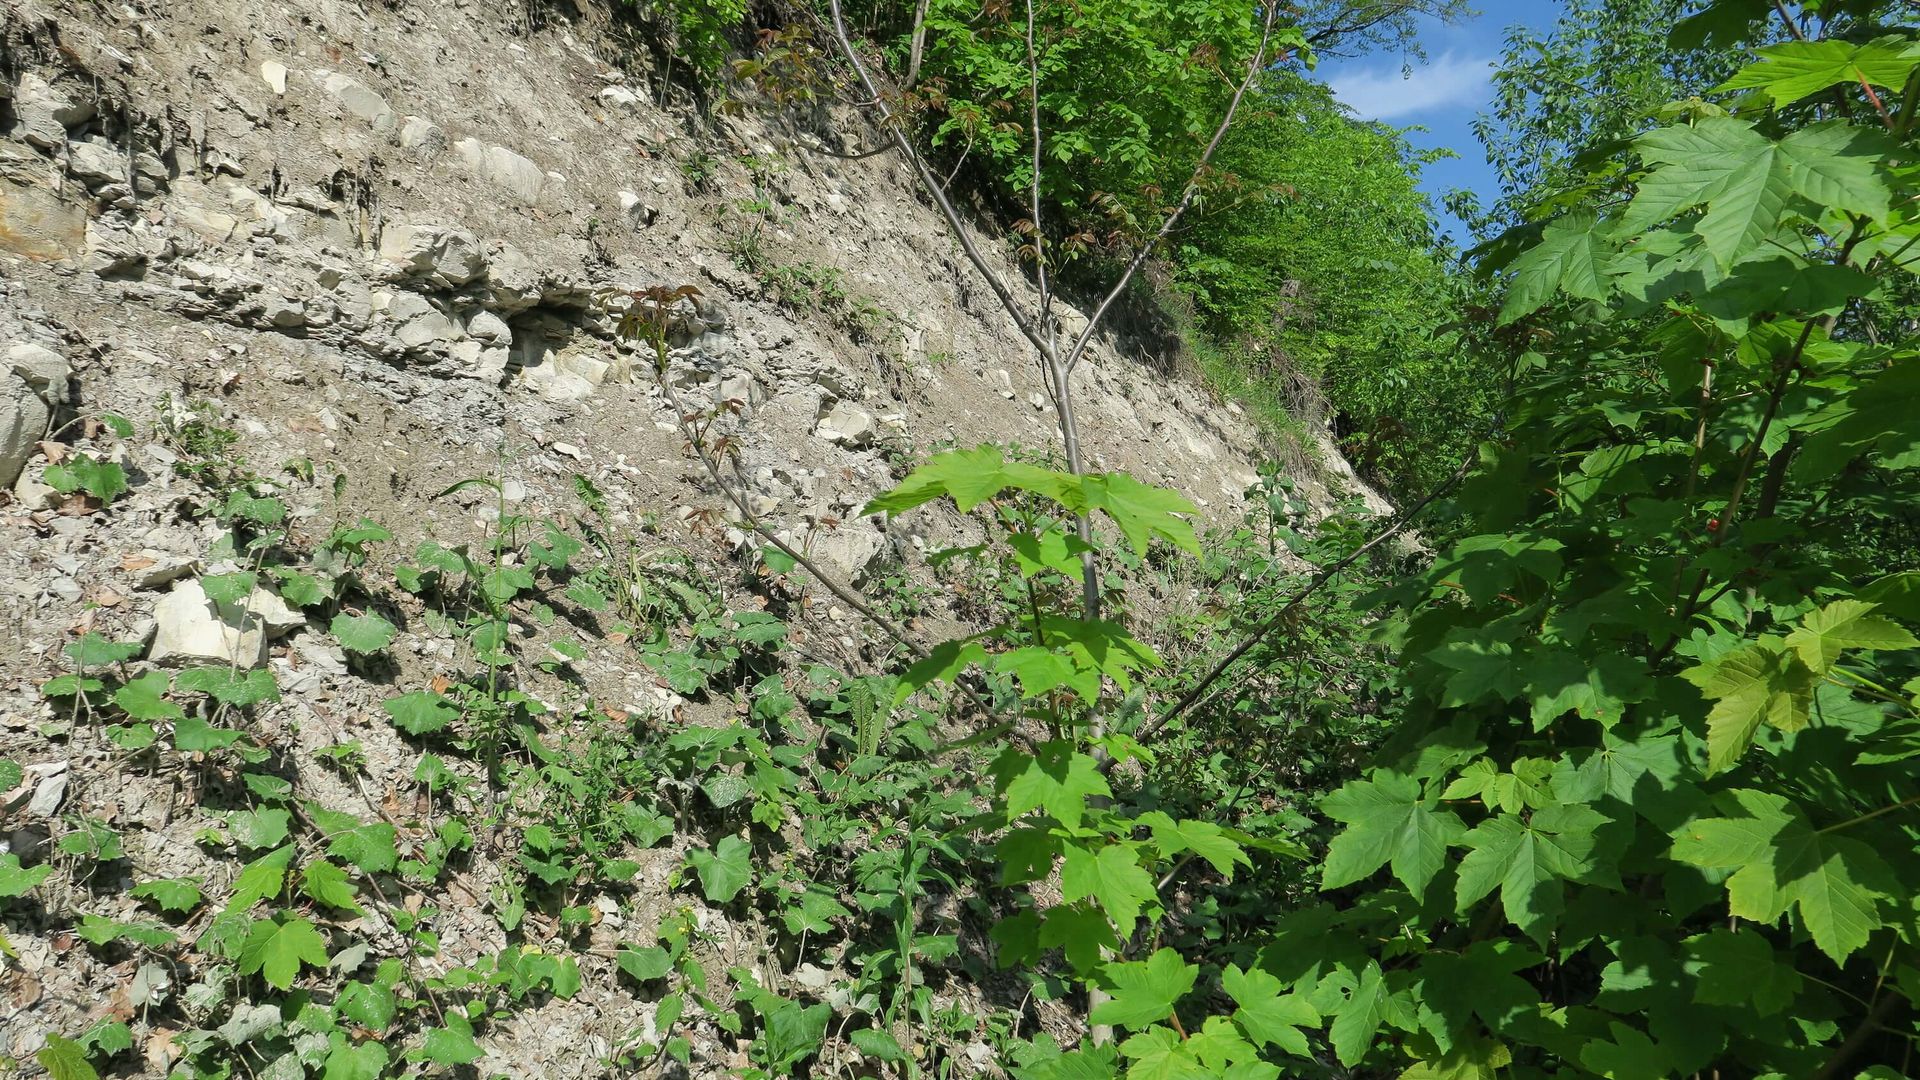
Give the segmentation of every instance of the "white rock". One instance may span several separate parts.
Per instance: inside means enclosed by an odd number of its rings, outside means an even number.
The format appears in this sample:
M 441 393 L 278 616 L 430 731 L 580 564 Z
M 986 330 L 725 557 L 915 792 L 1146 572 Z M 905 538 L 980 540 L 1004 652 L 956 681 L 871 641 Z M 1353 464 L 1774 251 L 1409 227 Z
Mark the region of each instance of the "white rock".
M 13 96 L 12 109 L 17 121 L 12 136 L 44 150 L 56 149 L 67 141 L 67 128 L 87 122 L 95 116 L 95 106 L 80 88 L 71 83 L 50 84 L 38 75 L 26 73 Z
M 272 296 L 267 299 L 261 315 L 262 320 L 275 328 L 290 329 L 305 326 L 307 322 L 304 306 L 301 301 L 281 296 Z
M 210 661 L 233 664 L 245 670 L 257 667 L 266 659 L 266 637 L 260 618 L 230 606 L 223 610 L 208 599 L 198 579 L 180 582 L 154 606 L 156 633 L 148 658 L 154 662 Z
M 22 506 L 29 510 L 42 510 L 56 508 L 60 502 L 60 494 L 56 489 L 33 478 L 23 470 L 13 487 L 13 497 Z
M 843 525 L 829 532 L 815 534 L 810 541 L 811 555 L 828 569 L 837 571 L 849 581 L 857 583 L 863 580 L 890 548 L 885 536 L 877 530 L 865 527 Z
M 436 157 L 445 152 L 448 146 L 448 141 L 444 131 L 430 120 L 416 115 L 409 115 L 400 124 L 395 139 L 400 147 L 423 159 Z
M 350 113 L 367 122 L 379 131 L 393 126 L 394 116 L 391 107 L 383 96 L 343 74 L 333 73 L 322 75 L 321 86 Z
M 289 605 L 277 594 L 265 588 L 256 588 L 249 598 L 246 606 L 248 611 L 265 629 L 269 638 L 277 638 L 306 625 L 306 619 L 303 614 Z
M 288 68 L 282 63 L 272 60 L 267 60 L 260 65 L 259 74 L 268 87 L 277 95 L 284 95 L 287 89 Z
M 0 371 L 0 485 L 11 485 L 46 433 L 55 408 L 65 400 L 71 368 L 61 355 L 39 345 L 19 343 L 7 351 L 5 369 Z
M 512 331 L 507 323 L 498 316 L 490 312 L 482 311 L 473 316 L 468 322 L 465 329 L 468 336 L 491 344 L 508 345 L 513 341 Z
M 537 202 L 550 176 L 531 160 L 504 147 L 485 145 L 472 137 L 453 143 L 453 149 L 472 172 L 512 192 L 527 204 Z
M 393 226 L 384 231 L 381 238 L 380 254 L 400 277 L 426 278 L 441 286 L 461 286 L 487 273 L 487 261 L 475 236 L 466 230 L 442 225 L 418 224 Z
M 125 154 L 117 148 L 103 141 L 87 140 L 69 144 L 68 172 L 89 186 L 95 186 L 125 181 L 127 173 L 127 160 Z
M 852 448 L 861 447 L 872 443 L 876 430 L 876 423 L 873 414 L 844 402 L 835 403 L 824 415 L 818 418 L 814 431 L 815 436 Z
M 717 395 L 720 400 L 738 400 L 749 406 L 756 406 L 766 401 L 766 392 L 760 381 L 749 372 L 736 372 L 723 377 L 719 385 Z

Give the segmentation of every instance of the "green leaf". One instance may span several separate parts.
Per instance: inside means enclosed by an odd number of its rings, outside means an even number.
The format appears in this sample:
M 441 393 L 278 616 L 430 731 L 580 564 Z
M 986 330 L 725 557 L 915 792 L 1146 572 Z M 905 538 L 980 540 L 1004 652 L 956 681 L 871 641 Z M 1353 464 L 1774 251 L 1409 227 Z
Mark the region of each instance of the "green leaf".
M 140 884 L 131 890 L 131 895 L 137 899 L 151 900 L 161 910 L 177 914 L 184 914 L 197 908 L 203 900 L 203 893 L 196 878 L 180 878 L 176 879 L 157 879 Z
M 428 1061 L 445 1065 L 459 1065 L 470 1064 L 485 1055 L 463 1019 L 458 1018 L 457 1014 L 448 1018 L 450 1026 L 432 1029 L 427 1032 L 423 1047 L 423 1054 Z
M 84 940 L 97 946 L 104 946 L 117 941 L 126 940 L 151 949 L 164 948 L 176 944 L 175 933 L 163 925 L 120 921 L 89 914 L 84 916 L 75 932 Z
M 945 496 L 952 498 L 960 511 L 966 513 L 981 503 L 998 495 L 1010 482 L 1001 450 L 995 446 L 982 446 L 972 450 L 956 450 L 936 455 L 915 470 L 892 491 L 872 499 L 862 511 L 862 516 L 879 513 L 898 514 Z
M 1782 963 L 1764 935 L 1749 929 L 1730 930 L 1722 928 L 1687 939 L 1685 945 L 1687 957 L 1686 971 L 1695 977 L 1693 1000 L 1704 1005 L 1753 1006 L 1760 1016 L 1772 1016 L 1784 1011 L 1801 990 L 1802 977 L 1790 964 Z
M 144 647 L 138 642 L 113 642 L 97 632 L 89 632 L 79 640 L 66 646 L 64 652 L 80 668 L 90 670 L 124 661 L 138 655 Z
M 246 736 L 240 731 L 215 727 L 199 716 L 185 716 L 174 723 L 173 741 L 175 748 L 184 753 L 208 753 L 228 748 L 241 741 Z
M 252 571 L 241 571 L 231 573 L 207 575 L 200 578 L 199 582 L 207 598 L 217 605 L 232 607 L 243 605 L 250 597 L 256 587 L 258 575 Z
M 40 884 L 53 870 L 52 864 L 44 864 L 31 868 L 24 868 L 17 854 L 10 853 L 0 854 L 0 899 L 22 896 Z
M 1752 88 L 1763 88 L 1777 108 L 1837 85 L 1852 89 L 1866 83 L 1896 89 L 1902 87 L 1920 60 L 1920 52 L 1913 44 L 1894 36 L 1859 45 L 1834 39 L 1786 42 L 1757 49 L 1758 60 L 1742 69 L 1713 92 L 1721 92 Z
M 242 847 L 248 849 L 274 848 L 286 842 L 290 834 L 291 813 L 285 809 L 269 807 L 252 810 L 234 812 L 228 816 L 228 830 Z
M 1635 231 L 1704 204 L 1708 210 L 1693 228 L 1722 268 L 1730 267 L 1738 256 L 1757 247 L 1776 231 L 1788 211 L 1791 196 L 1802 195 L 1817 205 L 1878 218 L 1885 215 L 1891 199 L 1866 134 L 1841 123 L 1817 125 L 1794 132 L 1777 144 L 1755 131 L 1750 124 L 1726 117 L 1708 117 L 1693 124 L 1658 129 L 1635 142 L 1643 157 L 1657 167 L 1641 181 L 1621 227 Z
M 377 614 L 353 615 L 342 612 L 333 618 L 330 630 L 343 648 L 349 651 L 365 655 L 377 652 L 387 646 L 398 632 L 396 627 Z
M 1594 847 L 1593 830 L 1607 821 L 1603 815 L 1585 806 L 1550 806 L 1525 819 L 1507 813 L 1490 818 L 1468 832 L 1463 840 L 1472 850 L 1460 861 L 1455 903 L 1463 914 L 1498 886 L 1507 919 L 1537 940 L 1542 940 L 1564 905 L 1564 882 L 1579 879 L 1590 869 L 1589 857 Z
M 700 879 L 704 895 L 709 902 L 724 904 L 734 899 L 751 880 L 751 848 L 748 842 L 737 836 L 728 836 L 721 839 L 712 851 L 695 850 L 688 853 L 688 861 Z
M 1647 1035 L 1625 1024 L 1609 1022 L 1610 1040 L 1591 1039 L 1580 1050 L 1580 1063 L 1608 1080 L 1636 1080 L 1640 1078 L 1673 1075 L 1673 1062 Z
M 310 898 L 332 907 L 362 915 L 364 910 L 357 904 L 357 890 L 343 869 L 329 861 L 321 859 L 308 864 L 302 871 L 301 891 Z
M 1296 994 L 1282 994 L 1283 984 L 1272 975 L 1258 969 L 1244 971 L 1235 965 L 1229 964 L 1222 970 L 1222 988 L 1238 1005 L 1232 1017 L 1258 1046 L 1276 1046 L 1287 1053 L 1301 1057 L 1311 1057 L 1311 1049 L 1301 1029 L 1317 1029 L 1321 1022 L 1320 1014 L 1307 999 Z
M 329 1051 L 325 1061 L 321 1080 L 378 1080 L 384 1074 L 389 1063 L 389 1053 L 383 1044 L 371 1040 L 356 1044 L 350 1041 L 346 1033 L 334 1032 L 329 1037 Z
M 665 949 L 657 947 L 630 947 L 621 949 L 616 956 L 616 963 L 620 970 L 641 983 L 665 977 L 672 971 L 671 955 Z
M 1176 820 L 1161 811 L 1151 811 L 1138 816 L 1137 823 L 1151 829 L 1154 842 L 1166 858 L 1189 850 L 1204 860 L 1230 881 L 1236 864 L 1253 865 L 1243 847 L 1226 833 L 1221 827 L 1210 822 L 1195 820 Z
M 377 978 L 374 982 L 352 981 L 342 988 L 336 1002 L 336 1010 L 343 1017 L 376 1032 L 384 1033 L 392 1023 L 398 1011 L 398 998 L 393 988 Z
M 1512 278 L 1498 321 L 1503 326 L 1537 310 L 1558 290 L 1582 299 L 1601 300 L 1607 295 L 1606 266 L 1613 256 L 1609 247 L 1603 243 L 1595 215 L 1587 211 L 1577 211 L 1547 225 L 1540 242 L 1521 255 L 1512 265 Z
M 394 826 L 385 822 L 365 822 L 351 814 L 330 810 L 309 802 L 307 806 L 308 813 L 327 838 L 326 854 L 342 859 L 369 874 L 394 870 L 398 860 L 397 832 Z
M 1113 996 L 1094 1010 L 1089 1019 L 1096 1024 L 1112 1024 L 1139 1030 L 1171 1015 L 1178 1000 L 1193 990 L 1199 968 L 1185 961 L 1173 949 L 1163 948 L 1154 952 L 1146 961 L 1109 963 L 1102 972 L 1102 977 Z
M 1737 815 L 1692 821 L 1674 838 L 1673 858 L 1698 867 L 1732 870 L 1725 883 L 1732 915 L 1772 926 L 1790 908 L 1794 908 L 1819 949 L 1838 964 L 1866 944 L 1870 933 L 1884 924 L 1878 907 L 1897 887 L 1891 870 L 1873 847 L 1843 834 L 1822 832 L 1812 827 L 1798 807 L 1779 795 L 1746 789 L 1729 791 L 1725 799 Z
M 1348 826 L 1331 843 L 1323 870 L 1322 889 L 1334 889 L 1362 880 L 1390 862 L 1394 876 L 1419 897 L 1445 862 L 1447 848 L 1465 836 L 1466 828 L 1454 812 L 1438 809 L 1438 801 L 1423 797 L 1418 781 L 1392 772 L 1375 772 L 1373 779 L 1351 781 L 1321 801 L 1322 811 Z
M 282 912 L 271 919 L 255 922 L 238 955 L 238 969 L 241 974 L 261 973 L 269 985 L 281 990 L 289 990 L 302 965 L 324 968 L 328 962 L 326 940 L 311 922 L 298 916 Z
M 1176 492 L 1142 483 L 1126 473 L 1116 472 L 1082 477 L 1083 497 L 1088 508 L 1102 510 L 1112 519 L 1136 554 L 1145 555 L 1153 537 L 1159 536 L 1181 549 L 1197 555 L 1201 551 L 1191 524 L 1180 515 L 1198 514 L 1198 508 Z
M 261 668 L 242 673 L 223 668 L 209 666 L 189 669 L 181 672 L 175 679 L 175 690 L 205 693 L 225 704 L 241 707 L 279 700 L 279 693 L 276 681 L 271 671 Z
M 51 1080 L 98 1080 L 98 1074 L 89 1061 L 84 1047 L 79 1043 L 49 1032 L 46 1037 L 46 1045 L 35 1054 L 35 1059 L 48 1073 Z
M 1111 842 L 1094 851 L 1079 843 L 1070 843 L 1065 847 L 1061 875 L 1062 896 L 1070 903 L 1085 898 L 1093 898 L 1123 932 L 1129 932 L 1142 907 L 1157 896 L 1153 877 L 1141 865 L 1132 844 Z
M 853 1043 L 864 1055 L 883 1062 L 896 1063 L 905 1061 L 906 1055 L 896 1039 L 884 1029 L 876 1028 L 863 1028 L 853 1032 L 850 1038 Z
M 1006 812 L 1009 818 L 1017 818 L 1035 809 L 1040 809 L 1064 825 L 1075 828 L 1082 821 L 1090 796 L 1111 797 L 1111 788 L 1095 761 L 1088 755 L 1079 752 L 1071 741 L 1058 740 L 1040 744 L 1030 756 L 1010 746 L 1003 748 L 991 766 L 997 788 L 1006 799 Z
M 290 865 L 294 852 L 293 845 L 287 845 L 260 857 L 245 866 L 236 879 L 225 910 L 232 913 L 244 912 L 260 901 L 278 895 L 284 885 L 286 868 Z
M 412 735 L 419 736 L 441 731 L 453 723 L 461 715 L 458 707 L 441 695 L 427 691 L 414 691 L 389 699 L 382 704 L 382 709 L 388 714 L 395 726 Z
M 128 489 L 124 469 L 117 463 L 99 460 L 87 455 L 78 455 L 63 463 L 49 466 L 44 473 L 46 483 L 64 495 L 83 490 L 103 505 L 111 502 L 118 495 Z
M 1219 1074 L 1204 1066 L 1197 1058 L 1191 1046 L 1170 1029 L 1161 1026 L 1133 1036 L 1121 1044 L 1120 1053 L 1132 1061 L 1126 1071 L 1127 1080 L 1211 1080 Z M 1086 1077 L 1110 1078 L 1117 1075 L 1109 1065 L 1104 1071 L 1092 1071 L 1098 1067 L 1089 1062 Z M 1062 1070 L 1053 1075 L 1076 1076 Z
M 1379 964 L 1368 959 L 1356 983 L 1344 972 L 1340 973 L 1352 988 L 1349 995 L 1336 1011 L 1334 1020 L 1329 1029 L 1329 1038 L 1341 1063 L 1351 1068 L 1362 1060 L 1371 1046 L 1374 1035 L 1397 1011 Z
M 173 683 L 173 677 L 162 671 L 152 671 L 132 679 L 113 693 L 113 702 L 135 721 L 176 721 L 185 715 L 173 701 L 167 701 L 167 692 Z
M 1714 660 L 1682 672 L 1682 676 L 1699 687 L 1703 695 L 1715 703 L 1706 720 L 1710 772 L 1719 772 L 1732 767 L 1751 745 L 1762 722 L 1787 732 L 1804 728 L 1809 721 L 1816 676 L 1798 656 L 1788 651 L 1783 640 L 1770 635 L 1731 651 Z
M 1877 605 L 1856 600 L 1841 600 L 1809 613 L 1801 619 L 1799 626 L 1786 637 L 1785 644 L 1796 651 L 1805 665 L 1816 674 L 1825 675 L 1847 649 L 1874 650 L 1896 650 L 1920 647 L 1920 639 L 1890 619 L 1871 614 Z

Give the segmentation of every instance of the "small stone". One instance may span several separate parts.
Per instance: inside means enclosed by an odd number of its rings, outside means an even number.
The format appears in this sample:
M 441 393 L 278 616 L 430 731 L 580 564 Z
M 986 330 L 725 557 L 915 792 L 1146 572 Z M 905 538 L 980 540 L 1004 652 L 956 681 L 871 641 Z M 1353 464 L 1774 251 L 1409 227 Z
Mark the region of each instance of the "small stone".
M 7 352 L 5 365 L 0 366 L 0 485 L 12 485 L 47 431 L 55 407 L 65 401 L 71 370 L 65 357 L 45 347 L 29 343 L 12 346 Z
M 288 69 L 285 65 L 273 60 L 267 60 L 260 65 L 259 72 L 261 77 L 268 87 L 277 95 L 284 95 L 287 88 Z
M 487 145 L 468 137 L 453 144 L 454 150 L 471 171 L 513 193 L 527 203 L 537 202 L 551 176 L 529 159 L 504 147 Z
M 60 494 L 55 488 L 40 482 L 23 472 L 14 485 L 13 496 L 19 504 L 29 510 L 43 510 L 52 509 L 58 506 L 61 498 Z
M 180 582 L 155 605 L 156 634 L 147 658 L 155 663 L 203 661 L 230 663 L 244 670 L 258 667 L 265 659 L 266 636 L 257 618 L 230 607 L 223 609 L 210 600 L 197 579 Z

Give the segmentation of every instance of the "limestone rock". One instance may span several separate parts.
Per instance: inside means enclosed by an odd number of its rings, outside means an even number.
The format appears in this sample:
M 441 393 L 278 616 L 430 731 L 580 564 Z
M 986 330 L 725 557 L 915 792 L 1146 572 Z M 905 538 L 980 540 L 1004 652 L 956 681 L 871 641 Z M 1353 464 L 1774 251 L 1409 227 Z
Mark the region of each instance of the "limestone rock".
M 68 172 L 91 188 L 124 181 L 127 173 L 127 159 L 119 149 L 104 141 L 88 140 L 69 144 Z
M 208 661 L 233 664 L 244 670 L 258 667 L 265 659 L 266 634 L 262 619 L 232 605 L 222 607 L 209 600 L 197 579 L 179 582 L 154 608 L 156 632 L 147 658 L 155 663 Z
M 448 149 L 448 140 L 444 131 L 432 121 L 416 115 L 409 115 L 401 123 L 394 139 L 400 147 L 419 159 L 425 160 L 437 157 Z
M 453 143 L 453 149 L 470 170 L 480 177 L 500 186 L 528 203 L 536 203 L 551 177 L 533 161 L 504 147 L 485 145 L 472 137 Z
M 844 402 L 838 402 L 818 418 L 814 431 L 817 437 L 852 448 L 864 447 L 873 441 L 877 427 L 873 414 Z
M 51 84 L 36 74 L 26 73 L 13 97 L 12 110 L 16 118 L 12 136 L 44 150 L 55 150 L 67 142 L 67 128 L 89 121 L 95 114 L 95 105 L 81 88 L 68 83 Z
M 815 534 L 810 540 L 810 555 L 830 571 L 837 571 L 852 583 L 859 583 L 882 563 L 882 556 L 890 551 L 890 546 L 884 534 L 874 528 L 843 525 L 829 532 Z
M 65 399 L 70 368 L 66 360 L 57 353 L 38 345 L 20 344 L 8 349 L 5 372 L 0 372 L 0 485 L 11 485 L 20 474 L 36 445 L 45 435 L 54 410 Z
M 321 76 L 321 86 L 351 114 L 367 122 L 377 130 L 385 130 L 393 125 L 394 117 L 391 107 L 383 96 L 344 74 L 331 73 Z
M 471 232 L 448 226 L 422 224 L 394 226 L 385 230 L 381 238 L 380 256 L 392 265 L 395 275 L 404 278 L 424 278 L 441 287 L 455 287 L 466 284 L 487 274 L 487 262 L 478 241 Z
M 285 95 L 287 88 L 288 67 L 274 60 L 267 60 L 260 65 L 259 72 L 262 79 L 276 95 Z

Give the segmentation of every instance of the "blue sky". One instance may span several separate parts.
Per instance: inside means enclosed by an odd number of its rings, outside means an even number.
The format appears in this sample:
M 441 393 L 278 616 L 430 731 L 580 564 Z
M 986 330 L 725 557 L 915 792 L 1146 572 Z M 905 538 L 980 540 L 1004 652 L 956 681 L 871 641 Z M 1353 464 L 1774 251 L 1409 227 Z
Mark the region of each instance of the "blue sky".
M 1466 247 L 1466 230 L 1438 206 L 1441 194 L 1458 187 L 1480 193 L 1482 204 L 1491 204 L 1498 195 L 1498 184 L 1470 125 L 1475 115 L 1485 110 L 1491 96 L 1490 74 L 1508 27 L 1521 24 L 1541 29 L 1551 26 L 1561 10 L 1560 0 L 1476 0 L 1479 15 L 1450 25 L 1431 21 L 1422 27 L 1421 40 L 1426 60 L 1385 54 L 1351 60 L 1323 60 L 1316 72 L 1358 116 L 1402 127 L 1422 127 L 1408 135 L 1417 147 L 1451 149 L 1460 156 L 1427 166 L 1422 185 L 1433 197 L 1443 231 L 1451 232 L 1456 243 Z

